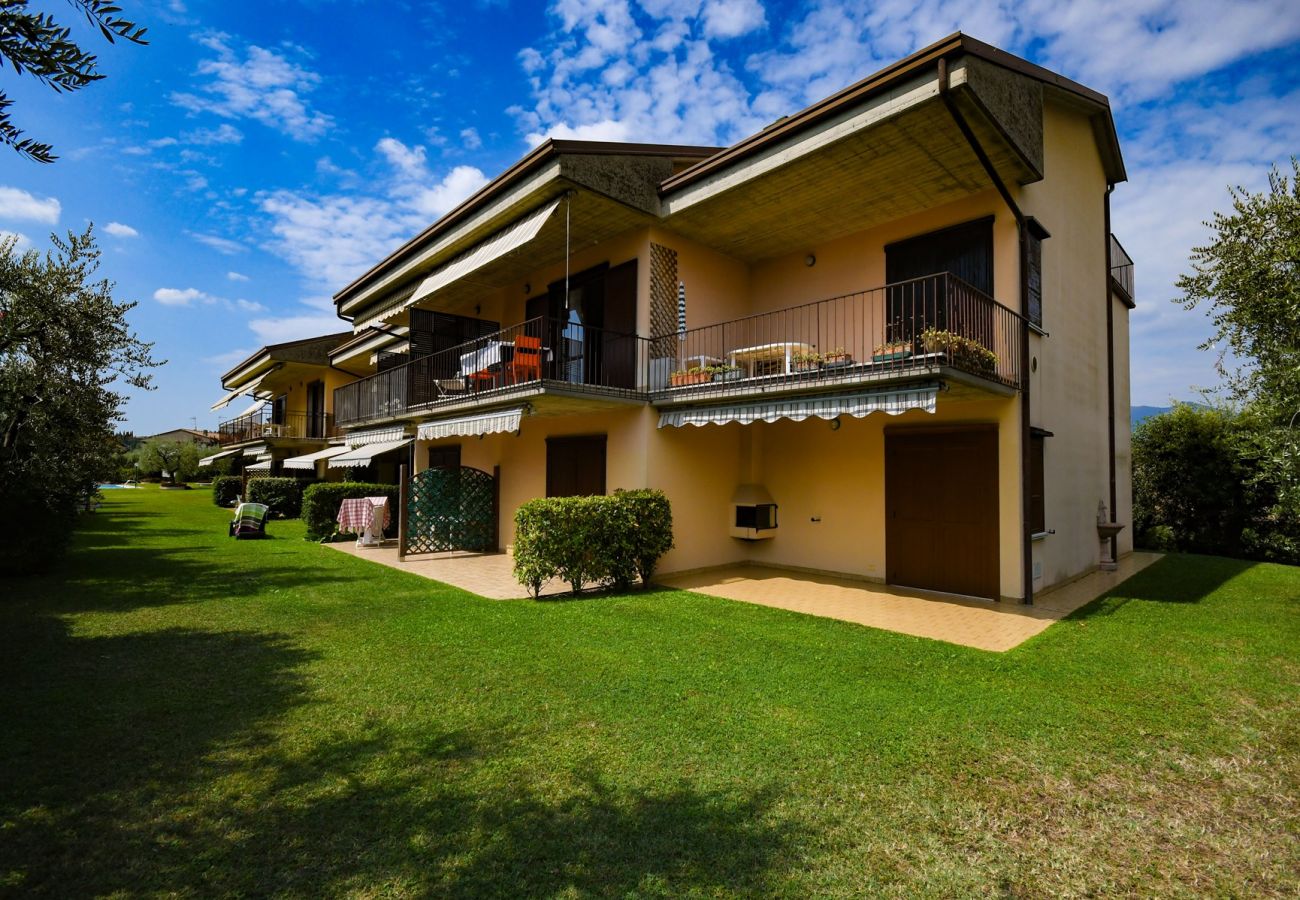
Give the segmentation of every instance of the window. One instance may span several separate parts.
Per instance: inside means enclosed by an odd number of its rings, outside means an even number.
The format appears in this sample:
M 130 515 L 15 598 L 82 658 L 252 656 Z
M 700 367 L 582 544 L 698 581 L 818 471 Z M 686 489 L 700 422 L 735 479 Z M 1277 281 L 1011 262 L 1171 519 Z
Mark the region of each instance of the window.
M 1045 470 L 1044 461 L 1045 437 L 1052 436 L 1050 432 L 1035 428 L 1031 430 L 1030 443 L 1030 480 L 1028 488 L 1030 496 L 1030 519 L 1031 533 L 1037 535 L 1047 533 L 1045 509 Z
M 940 276 L 950 273 L 989 297 L 993 295 L 993 216 L 900 241 L 886 246 L 886 280 L 889 285 L 887 336 L 890 341 L 910 341 L 927 329 L 951 330 L 989 346 L 992 342 L 992 308 L 990 304 L 965 300 L 967 292 L 951 290 L 949 280 Z
M 1035 218 L 1031 217 L 1027 221 L 1027 246 L 1028 302 L 1029 322 L 1041 328 L 1042 323 L 1043 282 L 1042 261 L 1042 241 L 1051 236 Z
M 460 468 L 461 448 L 460 444 L 441 446 L 432 446 L 428 448 L 428 468 Z
M 606 491 L 606 435 L 547 438 L 546 496 L 553 497 L 603 495 Z

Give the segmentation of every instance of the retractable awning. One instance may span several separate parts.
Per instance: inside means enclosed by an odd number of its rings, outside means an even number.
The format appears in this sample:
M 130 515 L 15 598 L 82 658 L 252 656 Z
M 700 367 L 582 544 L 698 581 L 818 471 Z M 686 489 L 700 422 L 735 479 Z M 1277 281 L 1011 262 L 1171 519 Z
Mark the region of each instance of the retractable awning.
M 271 460 L 267 460 L 244 467 L 246 472 L 270 472 L 272 464 Z
M 248 384 L 231 391 L 225 395 L 210 407 L 214 411 L 225 407 L 240 395 L 247 394 L 254 394 L 261 383 L 275 368 L 264 373 Z
M 559 206 L 562 198 L 557 198 L 481 242 L 471 249 L 438 268 L 421 282 L 406 300 L 394 300 L 377 312 L 354 326 L 356 330 L 378 323 L 427 297 L 471 273 L 517 249 L 535 238 L 547 220 Z
M 320 451 L 286 459 L 282 461 L 282 467 L 286 469 L 314 471 L 317 461 L 325 460 L 350 451 L 354 448 L 346 446 L 333 446 Z
M 244 448 L 242 452 L 244 456 L 259 457 L 264 455 L 269 457 L 269 450 L 265 444 L 261 444 Z
M 266 407 L 269 401 L 264 399 L 258 399 L 249 407 L 240 413 L 236 418 L 242 418 L 253 414 L 261 410 Z
M 219 452 L 203 458 L 199 461 L 199 466 L 207 466 L 220 459 L 225 458 L 239 454 L 241 450 L 236 449 Z
M 935 413 L 938 385 L 926 385 L 910 389 L 796 398 L 746 403 L 722 404 L 661 412 L 658 427 L 698 426 L 736 422 L 748 424 L 758 421 L 773 422 L 783 419 L 799 421 L 812 417 L 832 419 L 842 416 L 861 418 L 875 412 L 897 415 L 915 409 Z
M 358 447 L 349 448 L 348 452 L 337 455 L 329 459 L 327 464 L 329 468 L 348 468 L 368 465 L 377 456 L 407 446 L 413 441 L 413 437 L 406 437 L 400 440 L 373 443 L 369 443 Z
M 525 411 L 523 406 L 482 414 L 420 424 L 417 435 L 418 440 L 430 440 L 458 436 L 479 436 L 498 433 L 512 433 L 519 430 L 521 419 Z
M 366 444 L 395 441 L 408 437 L 402 426 L 392 427 L 353 432 L 346 435 L 344 439 L 349 447 L 358 447 Z

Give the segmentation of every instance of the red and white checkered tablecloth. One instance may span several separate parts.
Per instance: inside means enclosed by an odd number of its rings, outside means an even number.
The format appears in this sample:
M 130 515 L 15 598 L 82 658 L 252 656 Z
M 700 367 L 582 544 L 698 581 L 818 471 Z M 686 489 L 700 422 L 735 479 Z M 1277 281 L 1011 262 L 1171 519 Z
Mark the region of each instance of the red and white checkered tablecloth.
M 342 501 L 337 518 L 339 531 L 345 533 L 361 533 L 371 521 L 372 511 L 376 506 L 383 506 L 383 527 L 387 528 L 390 521 L 390 513 L 387 503 L 388 497 L 349 498 Z

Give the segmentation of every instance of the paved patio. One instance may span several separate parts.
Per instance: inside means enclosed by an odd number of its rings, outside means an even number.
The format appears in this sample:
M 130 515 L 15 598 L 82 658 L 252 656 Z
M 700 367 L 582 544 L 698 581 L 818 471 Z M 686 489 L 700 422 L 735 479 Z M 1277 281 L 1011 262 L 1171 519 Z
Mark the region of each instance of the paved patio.
M 997 652 L 1014 648 L 1159 559 L 1161 554 L 1134 553 L 1121 560 L 1117 573 L 1095 572 L 1037 597 L 1033 607 L 1015 603 L 998 603 L 765 566 L 739 565 L 656 579 L 667 586 L 749 603 L 754 603 Z M 491 599 L 516 599 L 526 596 L 526 591 L 513 577 L 511 555 L 458 552 L 409 555 L 400 563 L 394 543 L 378 548 L 359 548 L 350 541 L 325 545 L 335 550 L 445 583 Z M 543 587 L 543 594 L 564 593 L 569 586 L 557 580 Z
M 730 567 L 659 579 L 664 585 L 745 602 L 749 602 L 992 651 L 1009 651 L 1159 559 L 1161 554 L 1134 553 L 1121 560 L 1117 573 L 1096 572 L 1037 597 L 1034 605 L 976 600 L 920 590 L 899 588 L 860 581 L 752 565 Z
M 376 548 L 358 548 L 353 540 L 324 545 L 351 555 L 448 584 L 490 599 L 514 599 L 526 597 L 527 591 L 512 575 L 513 560 L 510 554 L 502 553 L 491 554 L 456 551 L 441 553 L 407 555 L 404 561 L 399 561 L 395 541 Z M 544 593 L 568 590 L 567 584 L 544 587 Z

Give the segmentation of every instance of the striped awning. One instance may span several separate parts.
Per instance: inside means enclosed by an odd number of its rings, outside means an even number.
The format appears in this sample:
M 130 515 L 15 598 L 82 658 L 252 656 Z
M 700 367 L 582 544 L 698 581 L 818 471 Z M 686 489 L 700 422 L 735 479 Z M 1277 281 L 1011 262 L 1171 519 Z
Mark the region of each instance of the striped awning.
M 241 450 L 235 449 L 220 452 L 200 459 L 199 466 L 205 466 L 210 465 L 217 460 L 239 454 Z
M 558 207 L 562 198 L 558 198 L 482 241 L 474 247 L 435 270 L 419 284 L 409 298 L 400 302 L 392 302 L 354 325 L 355 330 L 376 324 L 400 312 L 449 285 L 526 244 L 536 237 L 547 220 Z
M 512 433 L 518 431 L 525 410 L 523 406 L 481 414 L 420 424 L 417 435 L 418 440 L 431 440 L 459 436 L 477 436 L 499 433 Z
M 269 473 L 271 469 L 272 463 L 270 460 L 265 460 L 245 467 L 245 472 L 260 472 Z
M 323 450 L 312 453 L 286 459 L 282 461 L 282 468 L 289 469 L 314 471 L 317 461 L 325 460 L 350 451 L 354 448 L 346 446 L 333 446 Z
M 399 440 L 408 437 L 403 427 L 397 426 L 385 428 L 367 430 L 348 433 L 344 438 L 349 447 L 358 447 L 366 444 Z
M 783 419 L 798 421 L 813 417 L 831 419 L 843 416 L 862 418 L 874 412 L 896 415 L 915 409 L 935 413 L 938 385 L 925 385 L 918 387 L 900 390 L 806 397 L 746 403 L 721 404 L 661 412 L 658 427 L 701 426 L 711 424 L 773 422 Z
M 214 411 L 223 408 L 233 401 L 234 399 L 243 394 L 254 394 L 263 380 L 279 367 L 278 366 L 261 375 L 249 383 L 233 390 L 228 393 L 210 407 Z
M 244 448 L 242 452 L 244 456 L 256 457 L 269 456 L 269 448 L 264 444 L 260 444 Z
M 409 445 L 414 439 L 410 437 L 405 437 L 400 440 L 372 443 L 349 448 L 348 452 L 334 456 L 327 461 L 328 468 L 349 468 L 368 465 L 377 456 Z

